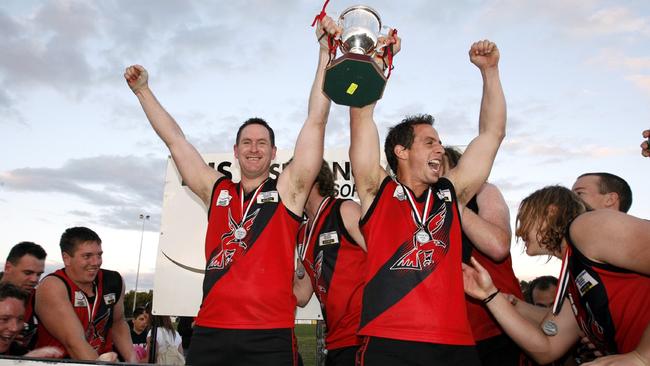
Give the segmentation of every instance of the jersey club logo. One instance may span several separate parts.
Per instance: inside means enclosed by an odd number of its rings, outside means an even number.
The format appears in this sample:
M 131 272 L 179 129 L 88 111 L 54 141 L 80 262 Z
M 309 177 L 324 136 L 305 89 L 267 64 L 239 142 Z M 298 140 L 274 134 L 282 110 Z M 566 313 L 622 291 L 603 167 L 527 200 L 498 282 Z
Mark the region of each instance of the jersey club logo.
M 445 221 L 447 210 L 445 204 L 442 204 L 436 213 L 431 215 L 425 220 L 424 227 L 429 237 L 428 241 L 422 242 L 418 241 L 417 233 L 423 229 L 417 228 L 412 235 L 410 249 L 393 264 L 390 268 L 392 270 L 416 270 L 420 271 L 429 267 L 434 263 L 434 252 L 438 247 L 443 249 L 447 247 L 446 243 L 440 240 L 434 238 L 435 234 L 441 229 Z M 406 241 L 401 247 L 409 244 Z M 414 222 L 418 223 L 413 216 Z
M 211 260 L 206 270 L 216 269 L 220 270 L 228 267 L 237 251 L 239 250 L 245 253 L 248 248 L 246 241 L 248 234 L 243 238 L 239 239 L 235 236 L 235 232 L 238 228 L 243 227 L 249 233 L 256 217 L 260 210 L 259 208 L 247 215 L 242 225 L 240 225 L 233 219 L 230 208 L 228 210 L 228 225 L 230 230 L 221 236 L 221 245 L 220 250 Z

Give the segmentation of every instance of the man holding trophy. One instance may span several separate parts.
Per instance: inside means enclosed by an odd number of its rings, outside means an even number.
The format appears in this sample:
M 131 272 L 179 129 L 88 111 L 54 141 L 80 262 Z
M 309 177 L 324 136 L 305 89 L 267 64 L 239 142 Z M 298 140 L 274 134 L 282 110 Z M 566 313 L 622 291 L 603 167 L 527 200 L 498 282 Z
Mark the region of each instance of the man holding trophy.
M 263 119 L 252 118 L 240 125 L 233 150 L 241 170 L 241 182 L 234 182 L 206 164 L 201 156 L 185 137 L 179 125 L 164 109 L 148 86 L 148 74 L 142 66 L 134 65 L 127 68 L 124 77 L 139 101 L 154 130 L 168 147 L 184 181 L 208 208 L 208 225 L 205 244 L 206 267 L 203 285 L 203 300 L 197 317 L 187 359 L 189 365 L 297 365 L 294 329 L 296 301 L 293 291 L 295 241 L 306 201 L 322 163 L 325 127 L 329 112 L 330 102 L 320 90 L 328 57 L 328 45 L 322 44 L 319 53 L 319 61 L 309 100 L 308 114 L 296 143 L 293 162 L 283 170 L 277 179 L 269 179 L 269 169 L 276 152 L 273 130 Z
M 374 103 L 361 107 L 350 107 L 351 146 L 350 158 L 361 205 L 362 215 L 360 227 L 367 246 L 368 261 L 359 334 L 365 338 L 357 356 L 357 363 L 363 365 L 480 365 L 466 311 L 461 268 L 461 240 L 460 213 L 488 177 L 499 147 L 505 135 L 506 106 L 498 71 L 499 51 L 494 43 L 486 40 L 474 43 L 469 50 L 470 61 L 479 68 L 483 81 L 483 95 L 479 119 L 479 135 L 472 140 L 456 167 L 441 178 L 443 147 L 430 115 L 420 115 L 409 117 L 390 129 L 384 146 L 386 157 L 395 176 L 391 176 L 380 164 L 380 147 L 377 129 L 373 119 Z M 400 48 L 400 39 L 395 36 L 382 38 L 380 43 L 391 44 L 396 54 Z M 337 29 L 336 34 L 345 34 L 345 29 Z

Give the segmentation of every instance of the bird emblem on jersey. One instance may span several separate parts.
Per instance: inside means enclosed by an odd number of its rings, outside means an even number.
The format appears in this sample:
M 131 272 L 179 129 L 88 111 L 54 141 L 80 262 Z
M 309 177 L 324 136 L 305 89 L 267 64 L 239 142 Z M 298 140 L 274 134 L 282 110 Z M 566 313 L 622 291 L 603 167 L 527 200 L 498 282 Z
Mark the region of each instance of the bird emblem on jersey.
M 111 310 L 109 309 L 106 313 L 89 323 L 85 331 L 88 342 L 97 352 L 103 346 L 105 342 L 105 336 L 107 331 L 107 327 L 108 321 L 110 317 Z
M 397 260 L 390 268 L 392 270 L 416 270 L 420 271 L 434 264 L 434 253 L 437 248 L 445 249 L 448 245 L 443 241 L 435 239 L 436 234 L 442 227 L 446 219 L 447 209 L 446 205 L 442 204 L 435 214 L 431 214 L 425 221 L 423 227 L 417 227 L 410 240 L 403 243 L 400 247 L 409 250 Z M 412 213 L 412 218 L 417 226 L 417 220 Z M 428 236 L 425 241 L 421 238 L 424 234 Z
M 259 208 L 248 214 L 240 226 L 233 218 L 230 208 L 228 210 L 228 226 L 230 230 L 221 236 L 221 249 L 211 260 L 206 270 L 219 269 L 225 269 L 232 261 L 234 256 L 238 250 L 243 251 L 245 253 L 248 248 L 246 241 L 247 236 L 240 238 L 237 237 L 236 232 L 238 229 L 242 228 L 248 233 L 254 222 L 254 221 L 260 210 Z

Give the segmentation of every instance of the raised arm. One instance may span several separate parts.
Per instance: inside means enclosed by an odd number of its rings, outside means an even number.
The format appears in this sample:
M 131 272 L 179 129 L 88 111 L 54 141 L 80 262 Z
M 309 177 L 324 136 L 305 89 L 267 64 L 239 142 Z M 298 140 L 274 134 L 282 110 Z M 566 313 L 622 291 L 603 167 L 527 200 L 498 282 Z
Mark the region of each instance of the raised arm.
M 152 127 L 169 149 L 183 180 L 192 191 L 208 206 L 211 196 L 214 183 L 222 174 L 211 168 L 206 164 L 196 149 L 187 140 L 180 127 L 173 118 L 158 101 L 148 85 L 148 74 L 145 68 L 139 65 L 133 65 L 126 69 L 124 76 L 129 86 L 138 99 Z
M 111 330 L 112 337 L 115 347 L 124 358 L 127 363 L 138 363 L 139 361 L 137 356 L 134 351 L 129 327 L 124 317 L 124 306 L 125 286 L 123 281 L 122 284 L 122 288 L 120 297 L 113 309 L 114 314 L 113 317 L 113 323 Z
M 511 231 L 509 209 L 501 193 L 496 186 L 489 183 L 485 183 L 481 187 L 477 195 L 477 202 L 479 209 L 478 215 L 472 210 L 465 207 L 462 218 L 462 227 L 463 231 L 477 248 L 481 252 L 495 261 L 500 261 L 506 258 L 510 252 Z
M 361 203 L 361 215 L 365 215 L 378 191 L 382 181 L 387 176 L 387 172 L 380 166 L 380 148 L 379 135 L 373 117 L 375 104 L 373 104 L 360 108 L 350 107 L 350 143 L 349 154 L 356 187 Z
M 323 157 L 324 134 L 331 102 L 325 95 L 322 90 L 325 69 L 329 60 L 328 47 L 323 42 L 324 36 L 320 43 L 317 69 L 309 97 L 308 114 L 297 139 L 294 151 L 292 163 L 283 170 L 278 181 L 278 190 L 287 208 L 296 214 L 301 215 L 312 185 L 315 180 L 320 169 Z M 331 18 L 325 17 L 319 25 L 316 33 L 319 38 L 323 31 L 335 32 L 335 25 Z
M 506 103 L 500 80 L 498 65 L 500 54 L 496 45 L 492 42 L 485 40 L 474 43 L 469 50 L 470 61 L 479 68 L 483 81 L 483 92 L 479 120 L 479 134 L 468 146 L 456 167 L 449 172 L 447 176 L 453 183 L 461 204 L 465 205 L 474 195 L 488 178 L 499 147 L 505 135 L 506 117 Z
M 388 175 L 384 168 L 380 165 L 380 144 L 378 131 L 374 119 L 374 111 L 376 103 L 368 105 L 360 108 L 350 107 L 350 132 L 351 138 L 349 154 L 356 187 L 361 203 L 361 216 L 365 215 L 375 197 L 384 178 Z M 393 44 L 394 54 L 397 54 L 401 48 L 401 39 L 395 35 L 381 39 L 382 43 Z
M 508 335 L 539 364 L 547 364 L 560 358 L 579 340 L 580 336 L 579 328 L 571 309 L 569 301 L 565 301 L 559 314 L 551 320 L 557 325 L 558 333 L 554 336 L 548 336 L 542 332 L 541 327 L 532 323 L 520 315 L 512 304 L 507 300 L 506 296 L 499 294 L 491 299 L 485 305 Z M 493 284 L 489 274 L 473 257 L 471 260 L 472 266 L 463 264 L 464 287 L 467 294 L 477 299 L 484 301 L 497 291 Z M 549 313 L 545 321 L 553 316 Z
M 98 355 L 94 348 L 88 343 L 85 337 L 85 332 L 68 298 L 66 286 L 63 281 L 53 276 L 49 276 L 44 279 L 37 288 L 36 293 L 36 302 L 35 311 L 41 323 L 53 337 L 57 339 L 65 348 L 71 359 L 81 360 L 94 360 L 98 358 Z

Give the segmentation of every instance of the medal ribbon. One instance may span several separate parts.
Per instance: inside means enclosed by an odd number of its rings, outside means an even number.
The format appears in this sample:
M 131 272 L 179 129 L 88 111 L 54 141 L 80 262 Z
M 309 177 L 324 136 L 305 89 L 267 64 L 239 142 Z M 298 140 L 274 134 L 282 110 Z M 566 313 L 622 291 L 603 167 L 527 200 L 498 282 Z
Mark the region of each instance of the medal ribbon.
M 309 220 L 307 222 L 307 227 L 303 235 L 303 251 L 301 254 L 301 260 L 304 260 L 312 237 L 313 232 L 317 223 L 322 210 L 326 205 L 330 198 L 331 197 L 325 197 L 321 202 L 319 206 L 315 216 L 310 225 Z
M 571 252 L 571 247 L 567 246 L 565 254 L 563 259 L 562 264 L 558 285 L 553 306 L 552 311 L 554 315 L 558 315 L 561 309 L 566 293 L 568 289 L 568 283 L 569 279 L 568 268 L 569 257 Z
M 241 210 L 243 213 L 241 221 L 239 227 L 243 227 L 245 220 L 249 210 L 254 202 L 256 201 L 256 197 L 258 196 L 259 192 L 264 185 L 268 179 L 267 177 L 258 187 L 257 187 L 252 198 L 250 200 L 244 212 L 244 195 L 243 186 L 240 182 L 240 204 Z
M 92 309 L 91 308 L 86 294 L 82 291 L 81 291 L 84 296 L 86 304 L 88 315 L 88 321 L 89 319 L 88 327 L 93 326 L 93 319 L 95 318 L 97 310 L 98 310 L 97 303 L 100 296 L 98 290 L 97 284 L 94 284 L 94 288 L 95 298 L 94 303 Z
M 424 225 L 424 221 L 427 218 L 430 200 L 432 193 L 431 187 L 428 188 L 426 201 L 424 207 L 422 216 L 421 217 L 414 200 L 409 190 L 400 182 L 400 185 L 407 196 L 411 209 L 415 216 L 417 227 L 424 230 L 429 234 Z

